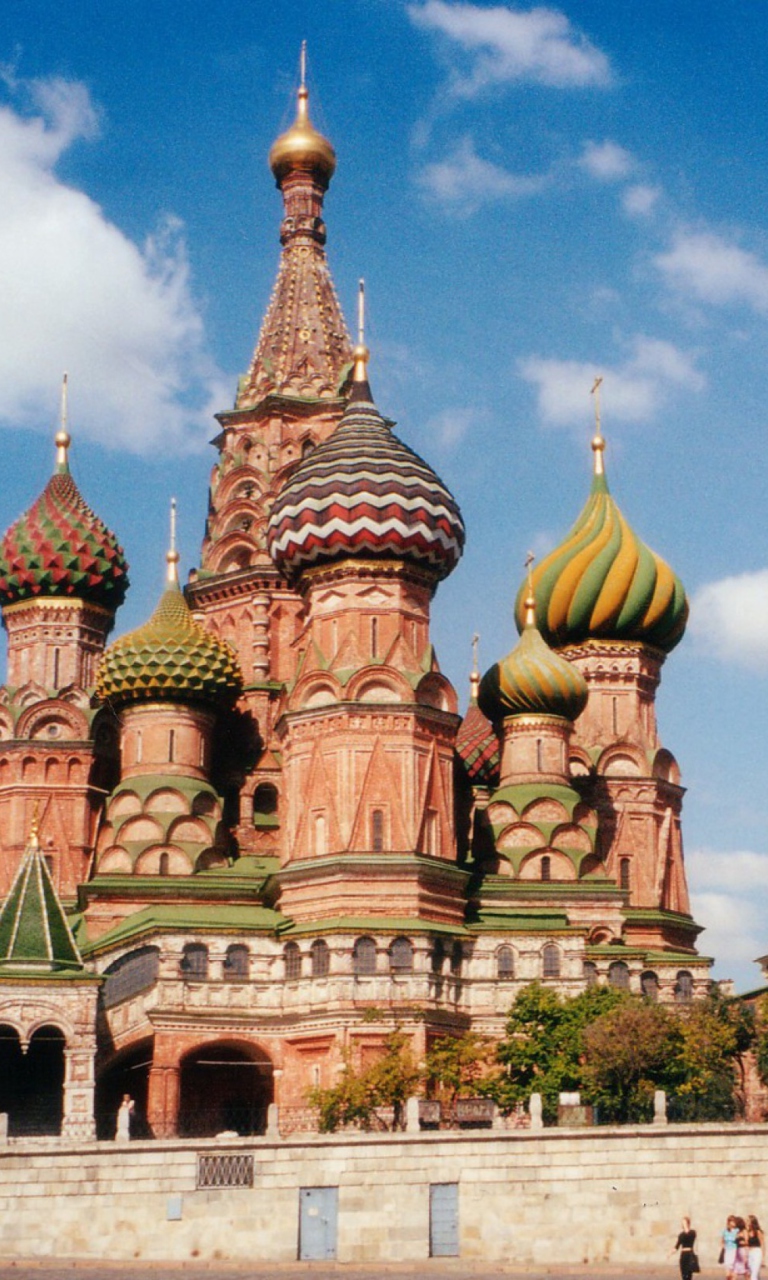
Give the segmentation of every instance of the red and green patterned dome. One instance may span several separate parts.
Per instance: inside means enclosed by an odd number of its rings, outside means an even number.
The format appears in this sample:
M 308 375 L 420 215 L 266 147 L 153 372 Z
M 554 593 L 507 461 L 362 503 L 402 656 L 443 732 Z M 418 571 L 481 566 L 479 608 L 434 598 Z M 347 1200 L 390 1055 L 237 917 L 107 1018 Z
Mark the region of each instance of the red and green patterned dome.
M 57 469 L 36 501 L 7 531 L 0 544 L 0 604 L 7 605 L 38 597 L 73 597 L 115 611 L 123 602 L 128 586 L 127 565 L 123 551 L 114 535 L 84 501 L 69 471 L 67 459 L 68 434 L 61 431 L 56 438 L 58 448 Z
M 491 722 L 495 723 L 507 717 L 528 714 L 557 716 L 573 722 L 584 709 L 588 695 L 587 683 L 576 667 L 550 648 L 536 627 L 533 596 L 526 596 L 525 624 L 518 644 L 507 657 L 492 666 L 481 680 L 478 698 L 479 708 Z
M 563 543 L 538 564 L 533 574 L 537 624 L 544 639 L 556 648 L 592 640 L 644 642 L 668 653 L 683 637 L 688 614 L 688 604 L 682 582 L 668 565 L 636 536 L 609 491 L 601 460 L 605 442 L 598 434 L 591 443 L 595 454 L 595 473 L 589 499 Z M 516 612 L 519 629 L 523 627 L 525 584 L 518 594 Z
M 396 559 L 418 565 L 439 581 L 453 570 L 463 550 L 464 526 L 457 503 L 430 466 L 396 437 L 373 403 L 363 369 L 353 386 L 350 402 L 335 432 L 300 463 L 277 497 L 268 524 L 269 550 L 280 572 L 293 579 L 312 566 L 353 558 Z
M 100 663 L 96 682 L 97 695 L 102 701 L 121 704 L 143 701 L 201 702 L 222 705 L 234 703 L 243 688 L 243 679 L 236 656 L 231 648 L 194 620 L 175 576 L 176 554 L 171 553 L 168 563 L 173 565 L 169 583 L 149 621 L 116 641 L 106 649 Z

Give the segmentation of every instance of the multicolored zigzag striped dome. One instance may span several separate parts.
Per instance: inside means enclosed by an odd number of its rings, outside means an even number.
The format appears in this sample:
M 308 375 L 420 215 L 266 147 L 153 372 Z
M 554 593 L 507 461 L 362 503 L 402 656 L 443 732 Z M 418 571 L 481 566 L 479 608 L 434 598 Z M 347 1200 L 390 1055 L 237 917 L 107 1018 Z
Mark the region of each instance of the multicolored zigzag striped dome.
M 586 682 L 576 667 L 552 650 L 536 628 L 534 598 L 527 595 L 525 603 L 526 611 L 524 628 L 518 644 L 507 657 L 492 666 L 481 679 L 478 697 L 479 708 L 493 723 L 508 717 L 526 714 L 551 715 L 574 721 L 586 705 L 588 690 Z
M 542 636 L 554 647 L 578 644 L 590 639 L 643 642 L 668 652 L 682 639 L 688 615 L 688 604 L 682 583 L 667 564 L 636 536 L 609 492 L 602 461 L 604 441 L 600 434 L 591 441 L 595 457 L 595 471 L 589 499 L 563 543 L 538 564 L 533 574 L 537 623 Z M 517 596 L 516 613 L 519 628 L 524 626 L 524 600 L 527 590 L 524 583 Z
M 304 459 L 280 492 L 273 507 L 268 528 L 268 548 L 279 570 L 293 580 L 309 567 L 350 558 L 390 558 L 417 564 L 439 581 L 453 570 L 463 550 L 465 530 L 457 502 L 432 469 L 397 437 L 372 402 L 367 381 L 356 381 L 346 410 L 334 434 Z
M 102 701 L 123 704 L 140 701 L 193 701 L 222 705 L 234 702 L 242 690 L 243 680 L 236 656 L 228 644 L 215 636 L 194 620 L 175 576 L 176 554 L 169 553 L 169 583 L 150 619 L 144 625 L 120 638 L 107 648 L 101 660 L 97 677 L 97 695 Z
M 70 438 L 63 430 L 56 435 L 57 453 L 56 470 L 38 499 L 6 532 L 0 544 L 0 604 L 5 605 L 36 597 L 72 597 L 115 611 L 124 600 L 128 586 L 127 563 L 115 536 L 84 501 L 69 471 L 67 454 Z

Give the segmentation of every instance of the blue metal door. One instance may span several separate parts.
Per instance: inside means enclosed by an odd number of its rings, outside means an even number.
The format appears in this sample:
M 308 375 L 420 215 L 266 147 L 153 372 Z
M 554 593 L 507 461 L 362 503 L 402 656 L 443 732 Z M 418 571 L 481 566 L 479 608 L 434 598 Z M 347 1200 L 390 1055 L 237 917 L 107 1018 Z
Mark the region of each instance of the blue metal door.
M 310 1187 L 300 1189 L 299 1247 L 298 1258 L 309 1261 L 336 1259 L 337 1249 L 338 1187 Z
M 458 1184 L 454 1183 L 430 1184 L 430 1257 L 446 1257 L 459 1256 L 458 1203 Z

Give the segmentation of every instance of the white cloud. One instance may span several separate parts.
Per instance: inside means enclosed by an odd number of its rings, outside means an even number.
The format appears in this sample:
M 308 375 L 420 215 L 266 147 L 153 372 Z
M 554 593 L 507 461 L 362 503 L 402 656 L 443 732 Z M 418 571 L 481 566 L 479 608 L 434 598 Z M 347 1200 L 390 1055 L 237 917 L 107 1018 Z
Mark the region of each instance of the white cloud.
M 470 98 L 492 85 L 525 81 L 557 87 L 606 86 L 612 81 L 611 69 L 607 56 L 573 27 L 565 14 L 556 9 L 537 7 L 525 11 L 501 5 L 486 6 L 469 3 L 449 3 L 445 0 L 427 0 L 422 4 L 409 4 L 408 14 L 415 25 L 440 34 L 453 45 L 451 51 L 465 55 L 462 66 L 452 67 L 451 89 L 454 96 Z
M 585 142 L 579 164 L 589 175 L 600 181 L 614 182 L 626 179 L 635 167 L 635 160 L 631 153 L 613 141 L 607 140 L 601 143 L 590 141 Z
M 205 350 L 203 323 L 190 291 L 189 270 L 181 223 L 167 216 L 142 246 L 132 242 L 85 193 L 63 183 L 55 172 L 58 161 L 76 141 L 96 138 L 99 118 L 84 85 L 59 79 L 15 82 L 6 74 L 6 86 L 31 106 L 27 114 L 9 105 L 0 107 L 0 377 L 0 422 L 17 427 L 52 420 L 62 371 L 69 371 L 73 430 L 140 453 L 150 448 L 177 449 L 207 438 L 210 410 L 225 401 L 221 378 Z
M 728 577 L 705 585 L 696 592 L 691 603 L 690 633 L 707 650 L 722 659 L 744 667 L 768 673 L 768 569 Z
M 760 312 L 768 312 L 768 267 L 757 255 L 710 231 L 679 231 L 675 237 L 671 249 L 657 256 L 655 262 L 670 286 L 701 301 L 718 305 L 745 304 Z
M 454 406 L 441 411 L 430 418 L 426 425 L 427 432 L 434 437 L 443 448 L 449 450 L 456 447 L 473 428 L 477 430 L 487 422 L 488 416 L 487 411 L 473 407 Z
M 631 217 L 646 217 L 652 213 L 658 202 L 661 192 L 659 188 L 644 184 L 634 184 L 627 187 L 622 194 L 621 201 L 624 212 Z
M 702 953 L 716 957 L 720 972 L 736 979 L 737 989 L 746 990 L 763 985 L 764 980 L 754 961 L 768 952 L 768 937 L 765 926 L 765 919 L 768 908 L 768 853 L 695 849 L 686 855 L 689 872 L 697 887 L 690 895 L 693 917 L 706 928 L 698 944 Z
M 613 420 L 636 422 L 653 417 L 675 388 L 682 387 L 697 391 L 705 385 L 705 378 L 696 368 L 692 357 L 668 342 L 639 335 L 632 340 L 627 358 L 620 364 L 612 367 L 599 363 L 531 356 L 518 361 L 518 371 L 523 378 L 536 388 L 539 415 L 547 425 L 564 426 L 584 423 L 591 413 L 590 390 L 597 372 L 603 376 L 602 399 Z
M 447 210 L 468 217 L 484 204 L 497 200 L 518 199 L 538 193 L 547 179 L 539 176 L 516 175 L 478 155 L 471 136 L 464 136 L 451 153 L 442 160 L 434 161 L 422 167 L 417 178 L 418 185 L 429 199 L 440 204 Z

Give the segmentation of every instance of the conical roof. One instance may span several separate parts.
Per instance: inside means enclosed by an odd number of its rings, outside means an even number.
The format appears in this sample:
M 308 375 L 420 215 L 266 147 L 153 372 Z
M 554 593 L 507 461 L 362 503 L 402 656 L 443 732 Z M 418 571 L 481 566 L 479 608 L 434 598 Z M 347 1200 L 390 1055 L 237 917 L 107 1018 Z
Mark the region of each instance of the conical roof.
M 335 432 L 304 459 L 281 490 L 273 506 L 268 527 L 268 547 L 277 566 L 288 578 L 297 578 L 307 567 L 352 558 L 401 559 L 424 568 L 438 580 L 452 572 L 463 550 L 465 530 L 457 502 L 433 470 L 392 432 L 390 423 L 382 417 L 372 400 L 364 368 L 356 374 L 348 406 Z
M 0 914 L 0 975 L 7 969 L 36 970 L 83 969 L 83 962 L 52 881 L 48 867 L 40 850 L 36 833 L 34 829 L 15 880 Z
M 564 542 L 539 563 L 533 574 L 537 624 L 542 636 L 551 646 L 560 647 L 590 640 L 638 641 L 669 652 L 680 640 L 684 632 L 689 609 L 683 585 L 671 568 L 634 533 L 609 491 L 602 463 L 603 439 L 599 434 L 592 442 L 595 458 L 595 472 L 588 500 Z M 521 586 L 516 605 L 518 628 L 523 629 L 525 585 Z
M 478 696 L 479 709 L 494 723 L 507 717 L 525 714 L 551 715 L 574 721 L 585 707 L 588 694 L 586 682 L 577 668 L 552 650 L 542 637 L 536 625 L 533 596 L 527 596 L 525 625 L 517 646 L 501 661 L 493 665 L 482 678 Z
M 152 616 L 144 625 L 122 637 L 109 646 L 102 657 L 97 674 L 97 696 L 103 701 L 122 703 L 147 700 L 194 701 L 221 704 L 233 703 L 242 691 L 243 679 L 235 653 L 226 642 L 219 639 L 194 620 L 178 583 L 174 567 L 179 557 L 173 551 L 169 555 L 169 582 Z
M 67 453 L 70 438 L 65 431 L 57 435 L 58 456 L 56 470 L 38 499 L 6 532 L 0 544 L 0 604 L 5 605 L 40 596 L 76 598 L 115 611 L 124 600 L 128 585 L 127 562 L 115 536 L 84 501 L 69 471 Z

